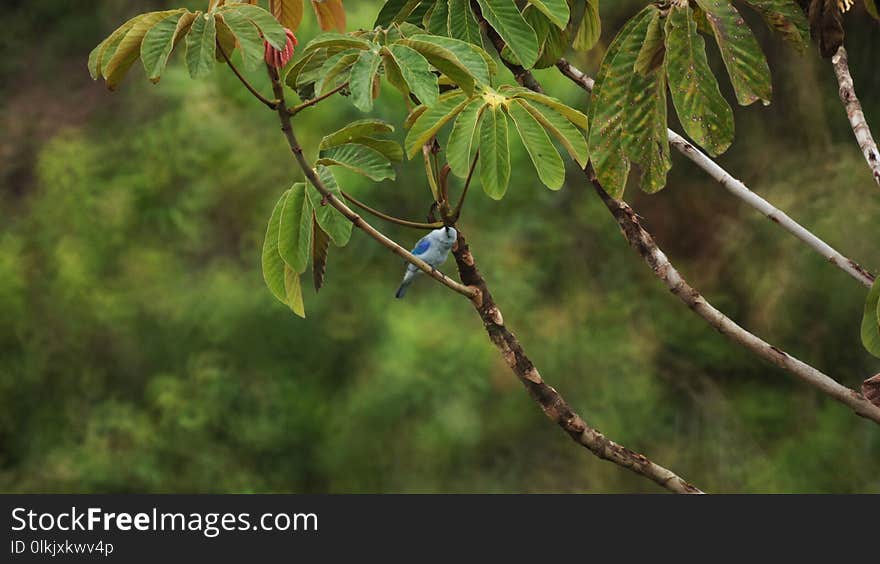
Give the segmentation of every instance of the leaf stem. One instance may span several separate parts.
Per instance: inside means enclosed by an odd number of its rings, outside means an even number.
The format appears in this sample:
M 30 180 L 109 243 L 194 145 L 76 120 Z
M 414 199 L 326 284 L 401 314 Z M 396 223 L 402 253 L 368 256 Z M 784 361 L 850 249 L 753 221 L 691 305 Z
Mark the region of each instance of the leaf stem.
M 271 110 L 276 110 L 279 102 L 270 100 L 262 95 L 256 89 L 241 73 L 233 63 L 218 40 L 216 43 L 218 49 L 224 60 L 236 76 L 241 82 L 250 92 L 254 96 Z
M 467 194 L 469 190 L 476 165 L 479 159 L 479 149 L 477 149 L 473 160 L 470 166 L 463 190 L 455 209 L 450 217 L 450 221 L 454 224 L 459 220 Z
M 313 106 L 339 92 L 349 85 L 348 80 L 324 94 L 315 98 L 306 101 L 296 106 L 289 108 L 288 111 L 292 117 L 301 111 Z
M 441 221 L 430 223 L 424 223 L 405 220 L 391 216 L 373 208 L 363 203 L 344 191 L 341 191 L 342 196 L 350 203 L 380 219 L 405 227 L 416 229 L 431 230 L 443 227 L 444 223 Z

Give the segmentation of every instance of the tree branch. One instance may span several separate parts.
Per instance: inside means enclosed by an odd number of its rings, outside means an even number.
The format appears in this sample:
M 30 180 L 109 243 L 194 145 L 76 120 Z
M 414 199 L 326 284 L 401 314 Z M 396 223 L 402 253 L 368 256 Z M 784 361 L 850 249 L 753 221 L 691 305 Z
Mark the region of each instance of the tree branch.
M 349 85 L 348 80 L 332 89 L 326 93 L 306 101 L 296 106 L 289 108 L 288 111 L 292 117 L 301 111 L 313 106 L 339 92 Z
M 216 45 L 224 60 L 235 75 L 251 94 L 255 97 L 270 109 L 274 111 L 279 103 L 278 101 L 272 101 L 263 96 L 241 73 L 233 63 L 217 39 Z
M 725 316 L 686 282 L 655 243 L 652 236 L 641 226 L 637 214 L 624 202 L 613 199 L 604 191 L 590 164 L 583 171 L 608 209 L 613 214 L 630 245 L 640 254 L 652 270 L 677 297 L 724 336 L 762 358 L 784 369 L 794 376 L 851 408 L 856 414 L 880 423 L 880 407 L 874 405 L 858 392 L 842 385 L 821 372 L 750 333 Z M 499 54 L 505 43 L 495 34 L 489 36 Z M 526 71 L 528 75 L 519 83 L 527 88 L 529 83 L 537 82 L 530 72 Z M 510 66 L 509 62 L 502 59 L 503 64 Z
M 831 59 L 839 86 L 839 96 L 844 105 L 847 115 L 858 144 L 864 156 L 876 183 L 880 186 L 880 152 L 870 130 L 861 106 L 854 89 L 854 82 L 849 69 L 847 53 L 842 45 Z
M 457 223 L 460 217 L 472 180 L 473 176 L 479 157 L 479 149 L 478 149 L 470 166 L 468 172 L 463 189 L 458 202 L 449 219 L 453 223 Z
M 344 191 L 340 191 L 344 199 L 359 208 L 379 218 L 394 224 L 409 228 L 429 230 L 442 228 L 445 224 L 441 221 L 430 223 L 423 223 L 410 221 L 397 218 L 383 213 L 359 201 Z
M 856 262 L 846 257 L 757 194 L 753 192 L 743 183 L 735 178 L 710 158 L 676 132 L 668 128 L 667 133 L 670 144 L 721 184 L 724 188 L 750 206 L 758 210 L 769 219 L 793 235 L 833 264 L 867 287 L 871 287 L 874 281 L 874 276 Z M 562 58 L 556 63 L 557 68 L 567 77 L 586 91 L 591 92 L 595 81 Z
M 701 491 L 671 471 L 654 463 L 643 455 L 632 451 L 610 440 L 597 430 L 592 428 L 573 410 L 556 390 L 544 382 L 537 369 L 525 353 L 517 338 L 505 326 L 502 314 L 477 266 L 463 234 L 459 231 L 458 240 L 453 251 L 462 281 L 479 290 L 479 297 L 472 302 L 483 323 L 491 340 L 499 350 L 506 363 L 513 371 L 531 396 L 540 406 L 549 419 L 557 424 L 577 443 L 586 448 L 601 459 L 607 460 L 652 480 L 661 486 L 675 493 L 702 493 Z
M 322 195 L 330 205 L 334 207 L 356 226 L 378 242 L 410 263 L 451 289 L 473 300 L 479 296 L 479 290 L 456 282 L 414 255 L 370 225 L 326 188 L 314 170 L 307 161 L 293 131 L 291 115 L 286 105 L 284 91 L 277 70 L 271 66 L 267 66 L 274 94 L 279 101 L 276 108 L 283 133 L 294 156 L 306 177 Z

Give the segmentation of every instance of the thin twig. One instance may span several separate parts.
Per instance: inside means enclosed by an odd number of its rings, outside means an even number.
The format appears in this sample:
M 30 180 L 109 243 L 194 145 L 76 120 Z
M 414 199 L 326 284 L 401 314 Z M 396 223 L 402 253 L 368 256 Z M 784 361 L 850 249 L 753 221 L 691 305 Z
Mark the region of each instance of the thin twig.
M 326 201 L 335 208 L 357 227 L 381 244 L 441 283 L 472 300 L 479 296 L 479 290 L 456 282 L 414 255 L 397 243 L 373 227 L 351 209 L 331 192 L 326 187 L 306 159 L 294 133 L 291 116 L 286 105 L 284 91 L 277 70 L 273 67 L 267 66 L 274 93 L 279 101 L 276 108 L 281 126 L 289 147 L 307 179 L 321 194 Z
M 232 62 L 230 58 L 227 54 L 218 40 L 216 41 L 217 47 L 223 58 L 235 75 L 241 82 L 251 93 L 253 95 L 270 109 L 274 111 L 277 107 L 278 101 L 272 101 L 263 96 L 242 74 Z
M 841 46 L 831 60 L 839 86 L 839 96 L 844 105 L 847 115 L 858 144 L 864 156 L 876 183 L 880 186 L 880 152 L 870 130 L 858 98 L 854 89 L 854 82 L 848 66 L 848 57 L 845 48 Z
M 294 116 L 301 111 L 313 106 L 339 92 L 349 85 L 348 80 L 324 94 L 306 101 L 296 106 L 289 108 L 288 111 L 292 116 Z
M 880 408 L 870 403 L 858 392 L 842 385 L 820 371 L 762 340 L 735 323 L 715 308 L 697 291 L 687 283 L 656 244 L 650 233 L 641 226 L 638 215 L 624 202 L 612 198 L 604 191 L 590 164 L 583 171 L 606 206 L 615 218 L 628 242 L 643 258 L 653 271 L 679 299 L 724 336 L 762 358 L 782 368 L 799 379 L 851 408 L 856 414 L 880 423 Z M 497 33 L 488 35 L 499 54 L 504 46 L 504 42 Z M 537 81 L 527 70 L 528 75 L 519 83 L 524 86 Z M 501 58 L 505 66 L 510 63 Z
M 415 222 L 397 218 L 384 213 L 365 204 L 356 199 L 344 191 L 341 191 L 342 196 L 349 202 L 359 208 L 373 215 L 378 218 L 382 219 L 391 223 L 410 228 L 428 230 L 438 229 L 445 225 L 442 221 L 431 223 L 425 223 Z
M 460 198 L 450 218 L 451 222 L 455 223 L 459 220 L 472 180 L 473 176 L 479 157 L 479 149 L 478 149 L 470 166 Z
M 785 213 L 751 190 L 742 182 L 734 177 L 683 137 L 669 128 L 667 133 L 670 144 L 721 184 L 728 191 L 748 205 L 758 210 L 769 219 L 787 231 L 830 262 L 867 287 L 871 287 L 874 281 L 874 276 L 856 262 L 843 255 L 807 229 L 792 219 Z M 593 89 L 595 81 L 564 59 L 560 59 L 556 64 L 557 68 L 567 77 L 580 87 L 589 92 Z

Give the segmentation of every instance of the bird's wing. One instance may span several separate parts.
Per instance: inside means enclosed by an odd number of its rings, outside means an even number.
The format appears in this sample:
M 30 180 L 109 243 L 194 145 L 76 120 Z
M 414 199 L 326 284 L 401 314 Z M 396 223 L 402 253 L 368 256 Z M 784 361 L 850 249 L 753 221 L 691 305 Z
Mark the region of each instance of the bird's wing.
M 412 254 L 416 255 L 420 255 L 426 252 L 431 246 L 431 240 L 426 236 L 419 240 L 415 248 L 413 249 Z

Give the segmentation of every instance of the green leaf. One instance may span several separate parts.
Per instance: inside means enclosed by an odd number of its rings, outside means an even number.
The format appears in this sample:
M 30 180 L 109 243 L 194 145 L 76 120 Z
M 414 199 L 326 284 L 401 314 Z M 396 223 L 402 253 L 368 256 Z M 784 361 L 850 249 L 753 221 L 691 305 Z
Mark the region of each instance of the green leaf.
M 542 182 L 549 188 L 553 190 L 558 190 L 563 186 L 565 178 L 565 167 L 561 158 L 546 132 L 538 120 L 523 106 L 519 104 L 520 100 L 514 99 L 507 107 L 508 113 L 512 119 L 522 141 L 535 167 Z
M 871 288 L 866 300 L 861 325 L 861 338 L 864 348 L 874 356 L 880 357 L 880 320 L 878 320 L 878 304 L 880 304 L 880 276 Z
M 564 29 L 568 25 L 570 14 L 567 0 L 528 0 L 529 4 L 533 6 L 541 12 L 560 29 Z
M 285 83 L 292 89 L 296 90 L 314 81 L 313 77 L 315 69 L 320 70 L 327 59 L 327 54 L 325 50 L 317 50 L 306 54 L 292 65 L 290 67 L 285 77 Z
M 306 54 L 322 49 L 328 49 L 329 51 L 336 52 L 349 49 L 370 50 L 374 45 L 370 42 L 361 38 L 335 32 L 324 32 L 313 39 L 303 48 L 303 53 Z
M 290 190 L 286 190 L 276 204 L 271 215 L 268 225 L 262 252 L 262 272 L 266 284 L 274 296 L 282 303 L 286 303 L 286 293 L 284 283 L 284 274 L 285 264 L 279 253 L 279 234 L 282 211 Z
M 652 5 L 644 9 L 626 23 L 610 45 L 602 62 L 592 94 L 590 108 L 589 154 L 598 178 L 605 190 L 613 197 L 618 198 L 623 195 L 630 168 L 630 164 L 623 151 L 621 144 L 622 128 L 626 111 L 630 84 L 635 74 L 634 66 L 644 41 L 649 24 L 657 9 Z
M 381 9 L 373 26 L 378 27 L 387 28 L 393 23 L 398 23 L 406 20 L 420 3 L 420 0 L 388 0 Z
M 357 137 L 350 142 L 357 144 L 364 145 L 380 153 L 391 161 L 399 162 L 403 160 L 404 155 L 402 147 L 396 142 L 391 140 L 379 139 L 372 137 Z
M 225 62 L 223 55 L 224 52 L 230 58 L 235 51 L 237 44 L 237 40 L 234 34 L 225 21 L 219 13 L 215 18 L 216 34 L 215 61 L 220 62 Z
M 434 5 L 427 24 L 426 29 L 429 33 L 436 35 L 447 35 L 448 31 L 448 14 L 449 16 L 448 3 L 446 0 L 437 0 Z
M 119 27 L 91 51 L 88 60 L 88 68 L 92 79 L 96 80 L 104 77 L 104 67 L 109 61 L 115 53 L 121 41 L 138 20 L 144 17 L 145 14 L 140 14 L 127 21 Z
M 455 121 L 446 145 L 446 158 L 452 172 L 462 178 L 466 178 L 470 169 L 472 150 L 474 146 L 474 140 L 477 134 L 479 121 L 486 104 L 482 98 L 476 98 L 469 102 L 459 114 Z
M 469 100 L 462 92 L 454 91 L 439 97 L 438 103 L 428 108 L 416 119 L 408 133 L 404 144 L 407 155 L 411 159 L 418 154 L 424 144 L 440 130 L 443 126 L 463 109 Z
M 352 222 L 330 204 L 323 205 L 323 197 L 317 189 L 310 185 L 307 192 L 311 204 L 315 212 L 315 216 L 322 229 L 326 232 L 337 247 L 343 247 L 347 245 L 351 237 L 353 226 Z M 326 189 L 338 199 L 342 200 L 341 191 L 334 176 L 329 168 L 319 165 L 316 169 L 318 175 Z
M 312 233 L 312 258 L 313 280 L 316 292 L 320 291 L 324 284 L 329 251 L 330 237 L 319 225 L 314 213 L 312 224 L 313 228 Z
M 239 12 L 229 11 L 222 14 L 222 19 L 237 39 L 241 50 L 245 68 L 251 70 L 255 70 L 260 67 L 264 59 L 264 43 L 259 31 L 253 23 Z
M 353 122 L 331 134 L 324 137 L 320 144 L 319 149 L 324 150 L 351 142 L 357 138 L 376 133 L 391 133 L 395 130 L 394 126 L 389 123 L 379 119 L 368 118 Z
M 306 183 L 296 183 L 290 190 L 283 207 L 280 221 L 278 245 L 279 252 L 284 262 L 298 274 L 303 272 L 307 269 L 309 257 L 311 230 L 312 207 L 306 196 Z
M 197 14 L 185 11 L 179 13 L 165 18 L 150 29 L 146 34 L 141 45 L 141 59 L 148 79 L 154 83 L 158 83 L 172 51 L 177 44 L 188 32 Z
M 509 93 L 518 98 L 523 98 L 535 101 L 550 107 L 563 115 L 570 121 L 582 129 L 588 129 L 588 119 L 586 115 L 554 98 L 546 95 L 535 92 L 525 88 L 517 87 L 503 87 L 498 90 L 504 93 Z
M 874 0 L 864 0 L 864 4 L 867 12 L 875 19 L 880 21 L 880 12 Z
M 432 65 L 445 74 L 469 94 L 473 94 L 475 82 L 480 84 L 487 85 L 491 83 L 489 66 L 477 47 L 456 39 L 419 34 L 400 41 L 400 43 L 414 49 L 423 55 Z
M 532 5 L 528 5 L 522 12 L 524 18 L 535 31 L 539 41 L 540 49 L 540 55 L 535 64 L 535 68 L 546 68 L 554 65 L 563 54 L 568 45 L 565 31 L 556 27 L 544 14 Z M 505 48 L 505 55 L 509 54 L 509 49 Z
M 432 72 L 428 60 L 415 50 L 402 44 L 392 44 L 388 49 L 395 62 L 402 78 L 406 84 L 409 91 L 422 103 L 429 105 L 435 104 L 439 95 L 437 76 Z
M 449 35 L 454 38 L 481 47 L 483 46 L 482 36 L 480 28 L 472 9 L 470 5 L 470 0 L 449 0 L 448 21 L 448 25 Z
M 373 104 L 373 84 L 380 65 L 381 59 L 375 51 L 363 51 L 352 67 L 350 78 L 350 88 L 352 97 L 352 101 L 355 107 L 364 112 L 368 112 L 372 110 Z
M 653 16 L 649 24 L 644 42 L 639 52 L 633 69 L 638 73 L 644 76 L 661 67 L 665 57 L 665 44 L 664 25 L 665 19 L 659 11 L 656 11 Z
M 301 276 L 289 267 L 285 267 L 285 285 L 286 303 L 295 314 L 302 318 L 306 318 L 304 307 L 301 282 Z
M 387 179 L 395 179 L 395 173 L 387 159 L 379 152 L 363 145 L 353 144 L 344 144 L 322 152 L 321 157 L 316 163 L 327 166 L 341 166 L 377 182 Z
M 601 37 L 601 20 L 599 12 L 599 0 L 586 0 L 585 8 L 582 21 L 573 42 L 573 48 L 580 51 L 587 51 L 592 49 Z
M 810 43 L 809 24 L 803 11 L 794 0 L 745 0 L 745 2 L 760 13 L 769 27 L 781 33 L 785 39 L 793 44 L 799 51 L 804 52 Z
M 191 78 L 200 78 L 210 74 L 214 67 L 215 61 L 216 23 L 213 16 L 201 15 L 194 20 L 189 33 L 186 38 L 186 62 Z
M 667 173 L 672 168 L 667 130 L 667 117 L 666 76 L 662 67 L 658 67 L 645 75 L 636 73 L 631 81 L 627 98 L 627 110 L 624 114 L 624 120 L 621 143 L 624 154 L 631 162 L 639 164 L 642 172 L 641 181 L 641 189 L 648 193 L 654 193 L 665 187 Z M 661 15 L 657 13 L 654 18 L 659 19 Z
M 220 8 L 218 12 L 224 15 L 228 12 L 236 12 L 248 19 L 258 28 L 267 42 L 273 47 L 278 50 L 283 50 L 287 42 L 287 36 L 284 29 L 271 13 L 255 5 L 240 3 L 230 3 Z
M 141 46 L 145 36 L 153 26 L 165 19 L 181 13 L 183 10 L 170 10 L 172 11 L 154 12 L 148 13 L 137 19 L 124 35 L 117 45 L 113 54 L 102 66 L 102 72 L 109 89 L 115 90 L 134 63 L 140 56 Z
M 489 105 L 484 111 L 480 133 L 480 176 L 484 191 L 492 198 L 496 200 L 502 199 L 507 189 L 511 170 L 508 139 L 508 128 L 507 119 L 501 107 Z
M 588 146 L 583 134 L 563 115 L 548 106 L 521 98 L 515 98 L 516 102 L 520 104 L 537 120 L 541 123 L 544 128 L 560 142 L 570 155 L 582 168 L 586 167 L 588 160 Z
M 667 17 L 666 30 L 666 70 L 673 102 L 685 131 L 695 142 L 705 148 L 710 155 L 715 156 L 724 152 L 732 144 L 734 129 L 732 110 L 721 94 L 716 80 L 708 64 L 703 37 L 698 34 L 690 7 L 672 7 Z
M 539 47 L 537 37 L 534 31 L 522 16 L 513 0 L 478 0 L 483 16 L 502 38 L 510 49 L 519 64 L 526 68 L 531 68 L 537 60 Z
M 702 7 L 712 28 L 725 65 L 727 69 L 739 103 L 744 106 L 750 105 L 759 99 L 766 105 L 770 103 L 772 92 L 770 69 L 761 48 L 750 29 L 736 9 L 728 0 L 697 0 L 698 5 Z
M 326 59 L 320 69 L 315 84 L 315 94 L 322 94 L 336 86 L 336 80 L 339 76 L 344 75 L 348 72 L 350 81 L 350 72 L 352 67 L 362 54 L 367 52 L 355 49 L 349 49 L 338 53 Z

